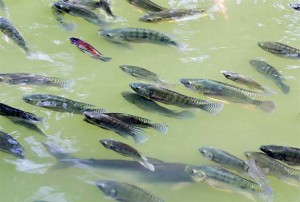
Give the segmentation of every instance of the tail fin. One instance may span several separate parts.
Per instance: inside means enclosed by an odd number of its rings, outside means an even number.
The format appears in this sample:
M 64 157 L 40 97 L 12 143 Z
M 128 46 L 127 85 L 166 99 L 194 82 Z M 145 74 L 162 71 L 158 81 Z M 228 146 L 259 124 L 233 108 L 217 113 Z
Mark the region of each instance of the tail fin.
M 101 56 L 98 58 L 102 61 L 107 62 L 111 60 L 113 58 L 102 56 Z
M 270 101 L 257 101 L 258 104 L 257 105 L 258 108 L 263 111 L 266 112 L 270 113 L 274 111 L 276 107 L 274 102 Z
M 284 94 L 288 94 L 289 93 L 290 87 L 284 83 L 282 82 L 280 82 L 280 86 L 282 91 Z
M 148 137 L 142 134 L 138 133 L 136 133 L 133 137 L 136 144 L 141 144 L 145 142 L 149 139 Z
M 168 131 L 168 126 L 166 124 L 162 123 L 153 123 L 155 124 L 151 124 L 152 128 L 153 128 L 163 134 L 166 134 Z
M 224 104 L 222 103 L 218 103 L 214 102 L 216 103 L 211 103 L 203 104 L 199 105 L 199 108 L 209 113 L 214 115 L 220 112 L 223 108 Z
M 177 112 L 176 114 L 178 118 L 194 118 L 195 116 L 195 114 L 194 113 L 190 111 L 185 110 L 183 111 Z

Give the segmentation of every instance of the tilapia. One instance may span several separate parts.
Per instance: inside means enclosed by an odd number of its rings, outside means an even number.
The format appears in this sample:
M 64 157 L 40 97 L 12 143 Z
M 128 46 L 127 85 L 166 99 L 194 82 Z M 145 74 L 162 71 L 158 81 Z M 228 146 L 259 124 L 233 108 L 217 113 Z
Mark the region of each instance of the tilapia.
M 298 148 L 286 146 L 272 145 L 262 145 L 260 148 L 260 150 L 267 154 L 269 156 L 273 158 L 277 159 L 286 163 L 290 165 L 300 165 L 300 149 Z
M 150 163 L 148 161 L 147 157 L 146 157 L 134 148 L 127 144 L 117 141 L 110 139 L 101 139 L 100 142 L 105 148 L 112 150 L 124 156 L 129 157 L 137 161 L 146 168 L 152 171 L 155 171 L 155 167 Z
M 278 42 L 258 42 L 258 46 L 262 48 L 262 49 L 271 53 L 278 56 L 291 59 L 300 59 L 300 50 L 289 46 Z
M 250 64 L 260 73 L 267 78 L 271 80 L 281 89 L 284 94 L 288 94 L 290 89 L 290 87 L 283 82 L 285 79 L 274 67 L 263 61 L 259 60 L 250 60 Z
M 4 74 L 0 74 L 0 84 L 2 81 L 2 83 L 22 85 L 31 85 L 50 86 L 64 88 L 69 88 L 73 83 L 73 81 L 71 80 L 65 80 L 60 78 L 54 77 L 48 77 L 36 74 L 28 73 L 6 73 Z
M 38 106 L 47 108 L 53 110 L 72 113 L 81 114 L 86 111 L 93 111 L 101 113 L 107 112 L 107 110 L 98 108 L 97 109 L 95 105 L 93 105 L 86 103 L 76 101 L 62 97 L 54 95 L 48 94 L 31 94 L 23 96 L 23 100 L 27 103 Z
M 89 112 L 85 111 L 84 114 L 88 122 L 89 122 L 100 127 L 111 130 L 122 136 L 126 138 L 131 137 L 133 138 L 136 144 L 141 144 L 148 140 L 148 137 L 144 135 L 144 131 L 142 129 L 134 127 L 116 118 L 107 115 L 94 112 Z
M 295 10 L 300 11 L 300 3 L 292 3 L 294 4 L 289 4 L 289 6 Z
M 106 197 L 109 197 L 118 201 L 123 202 L 127 201 L 134 202 L 163 202 L 164 200 L 139 187 L 127 183 L 111 180 L 98 180 L 96 183 L 97 187 L 104 193 Z
M 101 8 L 102 4 L 101 6 L 101 0 L 100 1 L 88 0 L 63 0 L 63 2 L 70 3 L 80 6 L 84 7 L 84 8 L 93 10 L 99 8 Z
M 8 19 L 1 17 L 0 18 L 0 30 L 11 39 L 20 47 L 27 53 L 30 53 L 30 51 L 28 47 L 27 43 L 21 34 L 13 25 Z
M 271 101 L 259 100 L 263 97 L 262 94 L 244 89 L 218 81 L 207 79 L 181 79 L 180 82 L 187 88 L 199 93 L 221 100 L 244 104 L 249 104 L 254 106 L 265 112 L 273 112 L 275 108 L 275 103 Z
M 167 9 L 163 7 L 158 5 L 153 2 L 149 0 L 127 0 L 129 3 L 133 5 L 148 11 L 158 12 L 159 11 L 160 11 Z
M 212 114 L 216 114 L 220 112 L 223 108 L 223 104 L 221 103 L 213 103 L 184 95 L 167 89 L 149 84 L 139 83 L 132 83 L 128 85 L 138 94 L 148 99 L 164 103 L 164 104 L 173 105 L 184 108 L 199 108 L 207 112 Z
M 8 153 L 12 155 L 20 158 L 24 158 L 24 149 L 18 141 L 11 136 L 6 133 L 2 131 L 0 131 L 0 150 L 4 152 Z

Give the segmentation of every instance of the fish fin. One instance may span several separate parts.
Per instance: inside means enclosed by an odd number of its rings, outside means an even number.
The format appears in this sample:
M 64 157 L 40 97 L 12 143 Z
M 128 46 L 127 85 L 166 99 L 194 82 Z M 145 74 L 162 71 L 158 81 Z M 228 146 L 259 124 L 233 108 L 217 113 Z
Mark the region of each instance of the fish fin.
M 45 117 L 41 117 L 37 119 L 43 124 L 45 124 L 45 119 L 46 121 Z
M 178 117 L 181 118 L 194 118 L 195 116 L 195 114 L 193 112 L 186 110 L 182 111 L 181 111 L 177 113 Z
M 85 109 L 83 113 L 85 112 L 89 112 L 102 113 L 106 113 L 109 112 L 105 109 L 101 109 L 101 108 L 98 109 L 94 108 L 96 109 L 90 108 L 92 109 Z
M 78 26 L 74 23 L 61 23 L 64 29 L 68 31 L 75 31 L 77 27 Z
M 157 164 L 166 163 L 164 161 L 150 157 L 146 157 L 149 163 L 150 162 L 152 164 Z
M 155 167 L 150 163 L 146 160 L 143 159 L 143 161 L 139 161 L 140 164 L 143 165 L 143 166 L 151 171 L 155 171 Z
M 290 87 L 282 82 L 280 84 L 281 89 L 284 94 L 288 94 L 290 89 Z
M 166 124 L 162 123 L 153 123 L 155 124 L 151 124 L 152 128 L 153 128 L 163 134 L 166 134 L 168 131 L 168 126 Z
M 184 43 L 177 43 L 176 46 L 177 47 L 179 48 L 180 52 L 185 52 L 187 49 L 188 45 Z
M 106 62 L 110 61 L 112 58 L 108 57 L 100 56 L 102 57 L 99 57 L 100 60 Z
M 146 136 L 142 134 L 138 133 L 136 133 L 133 138 L 134 138 L 135 143 L 137 144 L 141 144 L 148 140 L 149 138 Z
M 262 168 L 263 173 L 266 175 L 270 172 L 270 169 L 268 168 Z
M 263 90 L 263 91 L 266 95 L 277 94 L 277 92 L 269 87 L 267 86 L 262 86 Z
M 214 115 L 220 112 L 223 108 L 224 104 L 222 103 L 209 103 L 205 104 L 201 104 L 199 107 L 201 109 L 209 113 Z
M 58 145 L 51 144 L 44 142 L 42 142 L 42 144 L 48 152 L 50 154 L 58 160 L 64 159 L 67 158 L 72 158 L 72 156 L 68 153 L 65 152 L 58 147 L 56 146 Z
M 259 109 L 265 112 L 266 112 L 270 113 L 274 111 L 276 107 L 274 102 L 270 101 L 261 101 L 257 102 L 260 104 L 257 105 Z

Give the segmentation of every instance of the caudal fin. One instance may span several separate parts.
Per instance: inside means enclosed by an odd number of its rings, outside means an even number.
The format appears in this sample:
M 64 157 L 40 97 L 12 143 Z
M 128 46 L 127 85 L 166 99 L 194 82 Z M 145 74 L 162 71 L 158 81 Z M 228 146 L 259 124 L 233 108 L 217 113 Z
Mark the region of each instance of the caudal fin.
M 258 101 L 257 104 L 258 102 L 257 106 L 259 109 L 265 112 L 266 112 L 270 113 L 274 111 L 276 107 L 274 102 L 270 101 Z
M 199 108 L 209 113 L 214 115 L 220 112 L 223 108 L 224 104 L 222 103 L 218 103 L 214 102 L 216 103 L 212 103 L 202 104 L 200 105 Z
M 194 113 L 190 111 L 185 110 L 183 111 L 177 112 L 176 114 L 178 118 L 194 118 L 195 116 L 195 114 Z
M 168 126 L 166 124 L 162 123 L 155 123 L 151 125 L 152 127 L 153 128 L 163 134 L 166 134 L 168 131 Z
M 113 58 L 101 56 L 98 58 L 102 61 L 107 62 L 111 60 Z
M 136 133 L 133 137 L 136 144 L 141 144 L 147 141 L 149 138 L 145 135 L 138 133 Z
M 280 86 L 282 91 L 284 94 L 288 94 L 289 93 L 290 87 L 284 83 L 282 82 L 280 82 Z

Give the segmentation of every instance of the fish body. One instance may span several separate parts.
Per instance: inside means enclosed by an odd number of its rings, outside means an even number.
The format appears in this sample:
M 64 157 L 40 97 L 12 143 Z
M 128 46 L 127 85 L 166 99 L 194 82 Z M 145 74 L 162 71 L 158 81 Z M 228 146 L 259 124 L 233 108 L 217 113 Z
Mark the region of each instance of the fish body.
M 158 12 L 159 11 L 165 10 L 166 8 L 160 6 L 149 0 L 127 0 L 129 3 L 133 5 L 148 11 Z
M 101 139 L 100 142 L 105 148 L 112 150 L 124 156 L 129 157 L 137 161 L 146 168 L 154 172 L 155 168 L 151 163 L 149 163 L 147 158 L 142 154 L 134 148 L 124 143 L 110 139 Z
M 146 141 L 147 141 L 148 137 L 147 137 L 143 134 L 143 130 L 140 129 L 132 126 L 116 118 L 109 116 L 108 115 L 94 112 L 89 112 L 85 111 L 84 114 L 88 122 L 89 122 L 103 128 L 111 130 L 126 138 L 131 137 L 133 138 L 136 144 L 140 144 Z
M 27 43 L 21 34 L 13 25 L 8 19 L 1 17 L 0 18 L 0 30 L 11 39 L 20 47 L 27 53 L 31 52 L 30 51 L 28 47 Z
M 262 49 L 271 53 L 278 56 L 291 59 L 300 59 L 300 50 L 289 46 L 278 42 L 258 42 L 258 46 L 262 48 Z
M 65 112 L 69 112 L 74 113 L 81 114 L 85 111 L 89 110 L 92 111 L 97 111 L 101 113 L 106 112 L 106 110 L 104 109 L 98 109 L 93 105 L 81 102 L 76 101 L 62 97 L 54 95 L 48 94 L 31 94 L 23 96 L 23 100 L 27 103 L 38 106 L 43 107 L 54 110 Z
M 281 89 L 284 94 L 288 94 L 290 89 L 290 87 L 283 82 L 284 78 L 274 67 L 263 61 L 259 60 L 250 60 L 250 63 L 252 66 L 254 68 L 260 73 L 267 78 L 271 80 Z
M 275 159 L 277 159 L 286 163 L 290 165 L 300 165 L 300 149 L 298 148 L 285 146 L 273 145 L 262 145 L 260 148 L 260 150 L 267 154 L 269 156 Z
M 101 1 L 87 0 L 63 0 L 63 2 L 70 3 L 80 6 L 81 6 L 87 9 L 93 10 L 99 8 L 101 8 L 102 4 L 101 6 Z
M 10 154 L 20 158 L 24 158 L 24 149 L 18 141 L 11 136 L 6 133 L 2 131 L 0 131 L 0 150 L 2 151 Z
M 211 103 L 204 100 L 202 100 L 184 95 L 167 89 L 149 84 L 139 83 L 131 83 L 130 86 L 136 93 L 148 99 L 164 103 L 164 104 L 173 105 L 180 107 L 187 108 L 199 108 L 207 112 L 212 114 L 216 114 L 220 112 L 223 108 L 223 104 L 221 103 Z
M 289 4 L 289 6 L 295 10 L 300 11 L 300 3 L 292 3 L 294 4 Z
M 32 124 L 36 124 L 40 122 L 44 122 L 45 118 L 41 118 L 36 116 L 35 114 L 11 107 L 2 103 L 0 103 L 0 115 L 1 115 L 14 120 L 17 121 L 23 121 Z
M 106 196 L 121 202 L 122 201 L 139 202 L 143 201 L 144 202 L 162 202 L 164 201 L 160 198 L 143 189 L 133 185 L 127 183 L 115 181 L 113 180 L 100 180 L 96 182 L 97 187 L 98 187 Z
M 219 99 L 237 103 L 248 104 L 253 105 L 265 112 L 270 112 L 274 111 L 275 107 L 275 104 L 271 101 L 267 101 L 259 100 L 262 96 L 261 94 L 253 91 L 251 91 L 237 87 L 232 85 L 217 81 L 208 79 L 181 79 L 180 82 L 186 87 L 196 92 L 212 97 Z
M 111 58 L 110 57 L 106 57 L 92 46 L 88 43 L 80 39 L 73 37 L 71 37 L 70 40 L 71 44 L 72 44 L 78 48 L 81 51 L 87 54 L 91 57 L 95 59 L 98 59 L 102 61 L 107 62 L 111 60 Z

